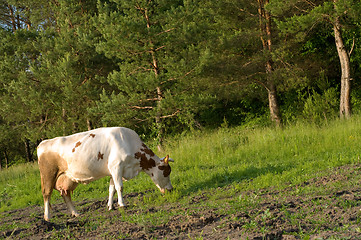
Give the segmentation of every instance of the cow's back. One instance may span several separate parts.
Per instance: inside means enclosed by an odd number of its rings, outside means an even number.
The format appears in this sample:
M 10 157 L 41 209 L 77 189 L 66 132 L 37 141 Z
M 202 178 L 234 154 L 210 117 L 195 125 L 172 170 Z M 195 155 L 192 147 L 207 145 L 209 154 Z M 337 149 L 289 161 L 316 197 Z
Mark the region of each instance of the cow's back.
M 59 137 L 54 138 L 45 140 L 40 143 L 37 148 L 37 155 L 40 156 L 44 153 L 48 152 L 52 152 L 57 153 L 60 155 L 63 155 L 63 153 L 67 152 L 73 143 L 84 137 L 86 135 L 86 131 L 81 133 L 77 133 L 69 136 Z
M 67 165 L 66 175 L 74 181 L 85 183 L 110 175 L 109 167 L 112 163 L 108 161 L 119 161 L 114 164 L 120 164 L 125 161 L 126 161 L 127 157 L 133 155 L 141 145 L 141 141 L 138 135 L 130 129 L 118 127 L 112 128 L 101 128 L 64 137 L 60 137 L 43 141 L 38 148 L 39 156 L 47 152 L 53 152 L 58 153 L 61 158 L 65 160 Z

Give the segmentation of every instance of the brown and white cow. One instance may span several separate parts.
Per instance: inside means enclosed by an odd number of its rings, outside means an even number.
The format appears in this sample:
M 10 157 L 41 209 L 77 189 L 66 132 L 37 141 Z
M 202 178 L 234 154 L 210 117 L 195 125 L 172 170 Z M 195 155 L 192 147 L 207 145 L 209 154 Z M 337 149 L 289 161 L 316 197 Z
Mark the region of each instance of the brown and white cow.
M 125 206 L 122 195 L 123 184 L 123 180 L 129 180 L 136 176 L 142 171 L 148 174 L 163 194 L 167 190 L 173 190 L 169 176 L 171 171 L 168 161 L 173 161 L 168 156 L 164 158 L 160 158 L 156 155 L 143 143 L 137 133 L 127 128 L 119 127 L 112 128 L 101 128 L 68 136 L 51 139 L 42 141 L 37 148 L 39 169 L 40 169 L 41 183 L 42 192 L 44 200 L 44 218 L 47 222 L 50 218 L 49 206 L 50 208 L 50 200 L 53 189 L 58 190 L 63 198 L 73 216 L 78 216 L 79 214 L 75 209 L 71 199 L 71 193 L 77 187 L 78 183 L 88 183 L 106 176 L 111 176 L 109 191 L 109 198 L 108 205 L 110 211 L 113 205 L 113 197 L 116 189 L 118 196 L 118 203 L 120 207 Z

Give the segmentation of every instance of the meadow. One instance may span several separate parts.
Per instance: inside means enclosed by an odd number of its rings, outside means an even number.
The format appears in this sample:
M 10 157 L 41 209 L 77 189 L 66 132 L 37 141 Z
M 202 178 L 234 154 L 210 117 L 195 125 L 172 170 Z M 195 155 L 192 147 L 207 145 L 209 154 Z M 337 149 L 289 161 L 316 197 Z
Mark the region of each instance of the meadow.
M 175 161 L 172 165 L 171 179 L 176 190 L 167 197 L 175 200 L 203 190 L 231 185 L 240 190 L 256 190 L 272 186 L 281 189 L 291 184 L 297 184 L 315 176 L 326 169 L 352 163 L 360 162 L 361 146 L 361 117 L 356 117 L 348 121 L 337 120 L 322 126 L 306 124 L 289 126 L 282 129 L 268 128 L 257 128 L 253 129 L 241 128 L 222 128 L 216 131 L 196 131 L 192 133 L 168 139 L 165 150 Z M 12 167 L 0 172 L 0 211 L 4 211 L 24 207 L 35 204 L 42 205 L 42 197 L 40 187 L 40 176 L 36 162 Z M 108 179 L 104 178 L 86 185 L 79 185 L 74 194 L 74 200 L 97 198 L 106 198 L 108 191 Z M 154 188 L 154 185 L 146 174 L 141 174 L 136 178 L 125 183 L 125 194 Z M 56 202 L 61 199 L 55 191 L 52 200 Z M 161 152 L 156 154 L 162 156 Z
M 211 131 L 196 131 L 167 139 L 165 146 L 166 153 L 176 161 L 172 165 L 171 180 L 175 190 L 163 196 L 156 188 L 149 177 L 143 173 L 124 184 L 125 202 L 130 201 L 133 210 L 137 208 L 145 209 L 156 208 L 163 205 L 183 206 L 183 209 L 188 209 L 189 204 L 196 199 L 200 205 L 218 209 L 219 214 L 234 214 L 255 202 L 251 199 L 258 193 L 268 191 L 281 192 L 294 186 L 305 186 L 291 192 L 294 196 L 317 192 L 321 194 L 327 190 L 321 186 L 308 186 L 304 184 L 312 179 L 330 176 L 331 172 L 338 167 L 345 166 L 356 166 L 360 163 L 361 135 L 361 117 L 356 116 L 349 120 L 336 120 L 320 125 L 301 123 L 281 128 L 247 128 L 243 127 L 229 128 L 222 128 Z M 40 180 L 37 162 L 13 167 L 0 172 L 0 213 L 36 205 L 42 207 L 43 202 L 40 187 Z M 102 201 L 106 199 L 108 194 L 108 177 L 86 185 L 79 185 L 74 192 L 73 199 L 76 203 L 82 201 Z M 151 224 L 165 224 L 180 212 L 160 210 L 156 212 L 123 216 L 122 221 L 144 225 Z M 63 203 L 59 193 L 54 191 L 52 198 L 52 204 Z M 206 196 L 207 201 L 201 202 L 202 196 Z M 223 210 L 219 206 L 223 204 L 228 205 Z M 157 153 L 160 157 L 163 153 Z M 266 216 L 267 212 L 261 213 Z

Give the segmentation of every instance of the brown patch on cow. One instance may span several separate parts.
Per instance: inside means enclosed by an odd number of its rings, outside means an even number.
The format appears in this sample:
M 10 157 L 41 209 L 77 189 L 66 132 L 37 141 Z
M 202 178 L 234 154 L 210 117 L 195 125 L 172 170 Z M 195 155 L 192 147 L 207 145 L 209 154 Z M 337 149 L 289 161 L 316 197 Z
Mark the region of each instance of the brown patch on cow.
M 72 152 L 75 152 L 75 149 L 81 145 L 81 143 L 79 140 L 75 145 L 75 146 L 72 150 Z
M 164 177 L 168 177 L 170 175 L 171 171 L 171 167 L 168 165 L 164 165 L 166 166 L 158 166 L 158 167 L 162 172 L 163 170 L 163 173 Z
M 154 152 L 147 147 L 143 142 L 142 145 L 143 149 L 140 150 L 144 152 L 147 154 L 152 157 L 155 156 Z
M 101 159 L 103 159 L 104 154 L 101 154 L 99 151 L 98 156 L 98 161 Z
M 143 153 L 137 152 L 134 154 L 134 156 L 136 159 L 140 159 L 142 154 Z
M 155 159 L 154 161 L 151 157 L 149 160 L 145 154 L 141 154 L 140 161 L 140 167 L 144 170 L 150 170 L 148 169 L 152 168 L 156 166 Z
M 89 136 L 93 138 L 95 137 L 95 134 L 90 134 Z
M 137 151 L 134 155 L 134 156 L 136 159 L 140 159 L 140 167 L 144 170 L 148 170 L 156 166 L 156 164 L 155 160 L 151 158 L 151 157 L 155 156 L 154 152 L 147 147 L 144 143 L 142 143 L 142 147 L 138 153 Z M 148 156 L 150 156 L 149 160 L 148 157 Z

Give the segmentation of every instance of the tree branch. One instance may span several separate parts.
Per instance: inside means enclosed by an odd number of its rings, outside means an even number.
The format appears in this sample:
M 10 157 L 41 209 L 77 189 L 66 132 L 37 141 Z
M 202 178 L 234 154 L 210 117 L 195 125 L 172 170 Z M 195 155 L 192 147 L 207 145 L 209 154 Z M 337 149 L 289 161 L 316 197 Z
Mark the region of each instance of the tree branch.
M 145 107 L 137 106 L 131 106 L 131 108 L 136 109 L 143 109 L 141 110 L 149 109 L 153 109 L 153 107 L 149 106 L 143 106 Z
M 306 0 L 304 1 L 313 7 L 317 6 L 316 5 L 316 4 L 308 0 Z
M 151 101 L 156 101 L 160 99 L 157 98 L 151 98 L 147 99 L 139 100 L 140 102 Z
M 155 52 L 161 49 L 167 47 L 164 45 L 162 46 L 157 48 L 153 50 L 151 50 Z M 151 52 L 150 50 L 149 52 Z
M 138 70 L 143 70 L 145 72 L 151 71 L 153 70 L 148 68 L 142 67 L 138 67 L 138 68 L 128 74 L 129 76 L 134 74 L 138 72 Z
M 193 72 L 195 70 L 194 69 L 190 70 L 190 71 L 186 73 L 182 76 L 179 78 L 171 78 L 167 80 L 160 83 L 161 85 L 167 82 L 169 82 L 179 79 L 181 79 L 187 76 Z
M 351 48 L 349 52 L 349 57 L 350 57 L 354 49 L 355 45 L 355 38 L 353 35 L 353 43 Z
M 172 117 L 178 114 L 180 111 L 178 108 L 177 111 L 172 114 L 164 116 L 160 116 L 161 119 L 168 118 Z
M 270 91 L 270 89 L 268 88 L 266 84 L 256 79 L 254 79 L 254 81 L 262 86 L 268 91 Z
M 173 28 L 166 30 L 159 33 L 154 36 L 158 36 L 164 33 L 166 33 L 174 30 L 176 28 Z

